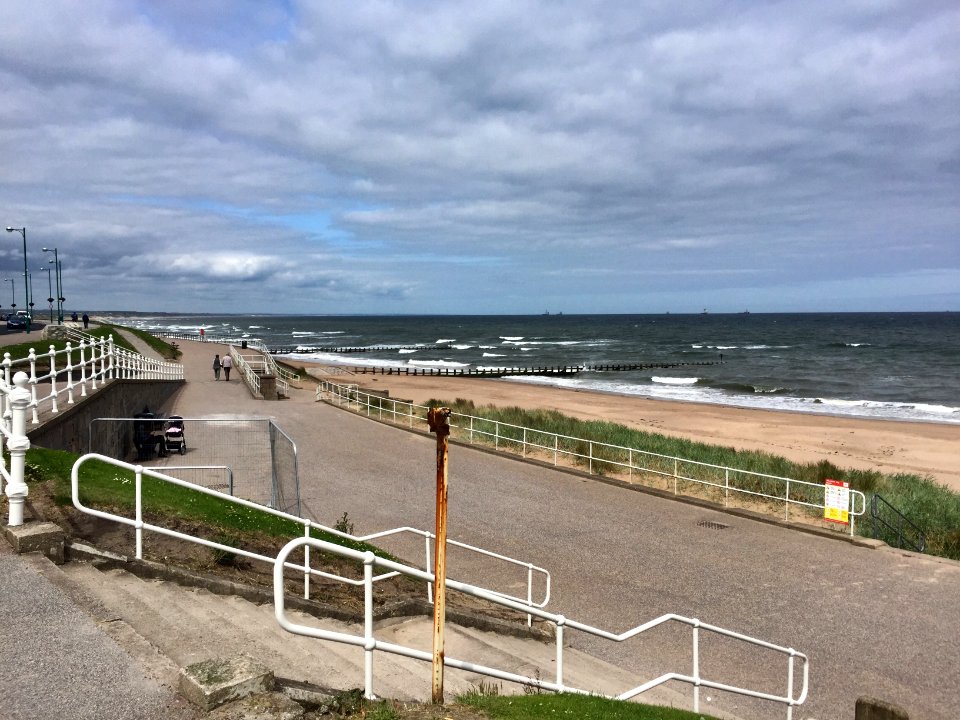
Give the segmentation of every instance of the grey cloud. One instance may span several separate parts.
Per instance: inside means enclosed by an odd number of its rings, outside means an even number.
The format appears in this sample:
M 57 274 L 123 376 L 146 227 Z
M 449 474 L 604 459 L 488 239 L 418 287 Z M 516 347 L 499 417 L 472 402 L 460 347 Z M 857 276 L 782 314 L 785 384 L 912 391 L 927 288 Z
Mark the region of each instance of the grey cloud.
M 555 279 L 574 267 L 580 309 L 614 310 L 604 278 L 641 265 L 648 279 L 659 270 L 669 283 L 645 282 L 650 292 L 690 281 L 691 293 L 727 292 L 733 282 L 777 302 L 776 286 L 799 277 L 873 278 L 902 292 L 890 272 L 958 267 L 956 161 L 960 154 L 960 59 L 956 51 L 960 12 L 949 3 L 648 3 L 445 3 L 412 6 L 380 3 L 128 3 L 94 0 L 90 2 L 8 2 L 0 10 L 0 73 L 8 100 L 0 109 L 0 148 L 12 173 L 0 179 L 8 219 L 71 258 L 70 271 L 148 288 L 145 260 L 159 268 L 154 277 L 183 298 L 182 309 L 205 309 L 234 284 L 242 285 L 252 311 L 280 287 L 313 289 L 311 308 L 376 311 L 385 296 L 397 312 L 427 309 L 432 251 L 458 283 L 460 310 L 526 310 L 493 303 L 489 290 L 508 279 L 524 281 L 536 311 L 543 296 L 565 292 Z M 103 303 L 129 300 L 131 291 L 98 284 Z M 16 271 L 17 254 L 0 252 L 0 271 Z M 218 268 L 197 258 L 234 257 Z

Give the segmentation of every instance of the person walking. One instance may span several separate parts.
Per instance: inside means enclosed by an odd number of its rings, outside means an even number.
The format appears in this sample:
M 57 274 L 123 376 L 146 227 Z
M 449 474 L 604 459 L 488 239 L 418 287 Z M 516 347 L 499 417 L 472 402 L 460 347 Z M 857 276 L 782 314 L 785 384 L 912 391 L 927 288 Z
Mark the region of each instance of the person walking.
M 88 314 L 85 312 L 82 316 L 83 325 L 85 330 L 88 329 L 89 325 L 89 319 L 90 321 Z
M 226 353 L 222 359 L 222 365 L 225 376 L 225 380 L 228 381 L 230 380 L 230 373 L 232 366 L 232 356 Z
M 215 378 L 218 381 L 220 378 L 221 364 L 221 360 L 219 354 L 215 354 L 212 367 L 214 372 Z

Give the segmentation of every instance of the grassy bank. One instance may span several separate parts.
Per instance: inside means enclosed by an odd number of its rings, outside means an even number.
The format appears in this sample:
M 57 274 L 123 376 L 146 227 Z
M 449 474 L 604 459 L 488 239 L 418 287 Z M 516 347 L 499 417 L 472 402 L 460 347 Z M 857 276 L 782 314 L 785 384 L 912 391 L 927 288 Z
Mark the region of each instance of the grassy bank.
M 135 336 L 141 340 L 167 360 L 176 360 L 182 355 L 181 351 L 170 343 L 147 332 L 142 330 L 126 326 L 119 325 L 101 324 L 102 328 L 120 329 Z M 123 336 L 115 332 L 114 338 Z
M 200 524 L 209 527 L 208 537 L 236 537 L 253 533 L 279 538 L 290 539 L 304 535 L 304 528 L 302 524 L 197 491 L 144 476 L 142 484 L 143 505 L 149 517 Z M 90 461 L 81 466 L 81 502 L 90 507 L 109 510 L 126 517 L 133 517 L 135 485 L 133 472 L 99 461 Z M 34 447 L 27 452 L 27 481 L 52 481 L 54 501 L 61 505 L 72 505 L 70 477 L 72 467 L 79 456 L 70 452 Z M 349 540 L 314 529 L 311 534 L 315 538 L 361 551 L 371 550 L 382 556 L 390 557 L 374 546 Z
M 438 706 L 388 701 L 365 701 L 358 692 L 341 694 L 336 700 L 337 709 L 335 717 L 350 718 L 364 718 L 368 720 L 479 720 L 484 717 L 493 720 L 538 720 L 561 718 L 574 718 L 578 720 L 715 720 L 714 716 L 664 707 L 612 700 L 600 697 L 568 694 L 536 693 L 505 696 L 491 691 L 491 685 L 483 684 L 475 690 L 460 696 L 454 704 Z
M 859 519 L 857 529 L 860 534 L 870 536 L 869 507 L 870 495 L 878 493 L 924 531 L 927 537 L 927 552 L 960 560 L 960 495 L 930 478 L 906 474 L 887 475 L 877 471 L 842 468 L 826 461 L 804 464 L 771 454 L 703 443 L 644 431 L 609 422 L 580 420 L 552 410 L 528 410 L 518 407 L 477 406 L 471 401 L 459 398 L 453 401 L 429 400 L 427 406 L 449 406 L 454 412 L 485 419 L 488 423 L 473 421 L 474 441 L 491 442 L 495 422 L 518 426 L 513 428 L 500 425 L 496 430 L 499 447 L 510 450 L 524 439 L 570 455 L 579 466 L 589 464 L 595 474 L 616 475 L 632 458 L 627 448 L 708 465 L 735 468 L 746 472 L 738 474 L 738 484 L 758 492 L 783 493 L 782 486 L 746 473 L 759 473 L 798 480 L 820 485 L 826 479 L 845 481 L 868 497 L 867 516 Z M 673 459 L 643 458 L 652 476 L 669 476 L 676 468 Z M 791 489 L 791 500 L 817 502 L 816 490 L 800 487 Z M 708 467 L 696 467 L 706 480 L 723 485 L 724 472 Z M 589 446 L 589 441 L 617 447 Z M 545 434 L 564 436 L 556 442 Z M 544 434 L 543 440 L 537 438 L 538 431 Z M 691 474 L 692 467 L 680 470 Z
M 30 349 L 34 349 L 37 354 L 47 353 L 51 345 L 58 351 L 66 349 L 67 341 L 59 339 L 55 340 L 43 340 L 37 332 L 32 338 L 20 343 L 5 346 L 2 352 L 10 354 L 11 359 L 16 360 L 28 357 Z M 136 352 L 128 341 L 117 333 L 112 326 L 104 325 L 89 329 L 88 334 L 99 339 L 106 339 L 112 334 L 114 338 L 114 344 L 132 352 Z M 76 350 L 79 343 L 71 341 L 72 348 Z M 58 361 L 58 367 L 62 370 L 62 363 Z

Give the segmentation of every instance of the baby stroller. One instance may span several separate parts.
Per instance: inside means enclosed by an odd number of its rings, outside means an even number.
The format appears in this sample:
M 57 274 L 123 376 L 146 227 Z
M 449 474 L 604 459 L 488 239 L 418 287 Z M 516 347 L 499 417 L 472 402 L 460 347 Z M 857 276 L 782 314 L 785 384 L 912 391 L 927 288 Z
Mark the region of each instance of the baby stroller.
M 182 417 L 177 415 L 172 415 L 167 419 L 164 434 L 164 439 L 167 453 L 179 452 L 183 456 L 186 451 L 186 446 L 184 430 L 184 421 Z

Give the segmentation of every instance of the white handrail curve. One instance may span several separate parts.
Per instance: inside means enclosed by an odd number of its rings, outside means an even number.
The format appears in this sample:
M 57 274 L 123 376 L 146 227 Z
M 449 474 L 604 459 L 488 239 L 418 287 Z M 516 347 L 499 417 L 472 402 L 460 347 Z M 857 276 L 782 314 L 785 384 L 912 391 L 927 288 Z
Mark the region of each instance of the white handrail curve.
M 305 538 L 314 530 L 361 542 L 379 537 L 406 531 L 434 538 L 431 533 L 413 528 L 399 528 L 361 537 L 350 535 L 312 520 L 294 515 L 165 474 L 144 466 L 127 462 L 96 453 L 89 453 L 77 459 L 71 470 L 71 494 L 74 507 L 81 512 L 135 528 L 135 550 L 137 559 L 142 559 L 144 531 L 154 532 L 270 564 L 274 564 L 275 558 L 175 531 L 143 520 L 142 480 L 144 476 L 192 490 L 302 525 Z M 134 473 L 135 497 L 134 517 L 130 518 L 86 506 L 80 500 L 80 468 L 93 459 Z M 304 599 L 310 599 L 310 578 L 319 577 L 359 586 L 365 581 L 329 573 L 310 567 L 309 552 L 302 565 L 289 566 L 304 573 Z M 525 568 L 532 568 L 545 576 L 545 597 L 536 607 L 544 607 L 550 599 L 550 576 L 547 571 L 526 562 L 447 539 L 449 543 Z M 527 600 L 500 593 L 501 597 L 525 603 L 532 602 L 532 573 L 528 570 Z M 379 580 L 395 576 L 395 571 L 375 578 Z M 425 561 L 425 568 L 430 566 L 429 549 Z
M 805 703 L 809 685 L 809 661 L 806 655 L 794 649 L 781 646 L 680 615 L 667 614 L 618 634 L 568 619 L 564 616 L 499 596 L 479 587 L 447 579 L 446 587 L 519 612 L 530 614 L 556 626 L 556 676 L 553 682 L 480 665 L 445 655 L 444 665 L 550 691 L 583 694 L 600 694 L 590 689 L 566 685 L 563 680 L 564 628 L 570 628 L 616 642 L 622 642 L 667 622 L 676 622 L 692 627 L 693 645 L 693 674 L 670 672 L 627 690 L 615 697 L 622 700 L 630 699 L 667 682 L 680 681 L 693 686 L 693 711 L 699 712 L 699 688 L 707 687 L 787 705 L 787 719 L 792 718 L 792 708 Z M 279 625 L 290 633 L 364 647 L 365 656 L 365 697 L 375 699 L 373 687 L 373 653 L 378 650 L 430 662 L 434 659 L 432 653 L 378 640 L 374 637 L 372 587 L 374 566 L 429 582 L 435 579 L 434 574 L 376 556 L 372 551 L 363 552 L 311 538 L 304 537 L 291 540 L 278 553 L 274 566 L 274 595 L 275 615 Z M 364 636 L 357 636 L 294 623 L 285 615 L 284 570 L 288 565 L 286 557 L 300 546 L 307 546 L 364 563 L 365 602 L 364 611 Z M 699 670 L 699 634 L 703 630 L 783 654 L 788 657 L 787 678 L 787 695 L 780 695 L 722 683 L 703 677 Z M 795 661 L 798 657 L 802 662 L 802 686 L 798 696 L 794 697 Z

